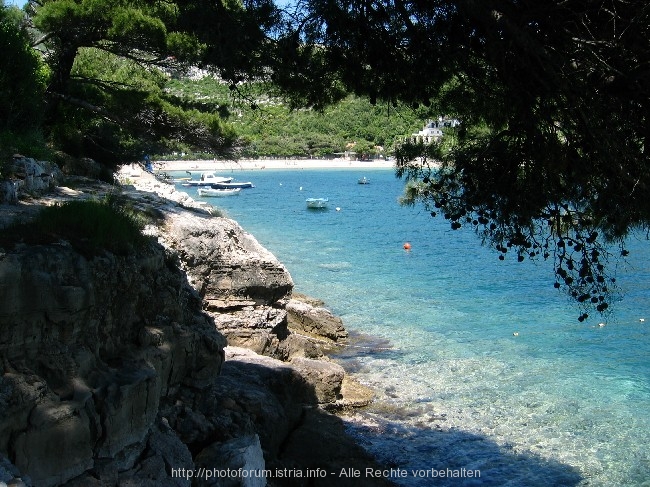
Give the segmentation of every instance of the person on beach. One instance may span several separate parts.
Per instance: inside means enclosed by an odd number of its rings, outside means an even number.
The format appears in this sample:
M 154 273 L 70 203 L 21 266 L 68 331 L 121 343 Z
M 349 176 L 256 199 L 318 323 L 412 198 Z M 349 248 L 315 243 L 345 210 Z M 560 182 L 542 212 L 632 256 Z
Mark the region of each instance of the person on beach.
M 144 159 L 145 166 L 145 170 L 150 173 L 153 173 L 153 167 L 148 154 L 145 154 L 143 159 Z

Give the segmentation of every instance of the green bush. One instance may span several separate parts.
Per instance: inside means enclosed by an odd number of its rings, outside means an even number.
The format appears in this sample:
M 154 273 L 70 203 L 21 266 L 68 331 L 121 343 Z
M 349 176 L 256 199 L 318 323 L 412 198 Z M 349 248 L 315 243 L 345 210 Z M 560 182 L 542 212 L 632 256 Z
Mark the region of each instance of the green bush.
M 53 160 L 55 154 L 48 147 L 42 133 L 37 127 L 30 131 L 29 130 L 18 133 L 17 132 L 0 130 L 0 179 L 3 177 L 2 172 L 2 164 L 11 160 L 12 156 L 17 153 L 39 160 Z
M 432 115 L 425 106 L 415 109 L 410 106 L 381 104 L 373 105 L 366 99 L 350 96 L 320 112 L 312 109 L 292 110 L 282 99 L 267 95 L 273 89 L 261 82 L 238 86 L 235 92 L 226 84 L 210 76 L 199 80 L 183 79 L 171 79 L 165 87 L 166 92 L 177 100 L 182 100 L 186 106 L 199 106 L 208 107 L 225 115 L 231 114 L 230 123 L 238 138 L 242 157 L 319 157 L 344 152 L 350 143 L 356 143 L 368 155 L 391 154 L 396 140 L 419 130 Z M 376 150 L 375 146 L 382 146 L 384 150 Z M 187 158 L 200 159 L 192 154 Z
M 104 251 L 108 251 L 118 255 L 127 255 L 147 244 L 151 240 L 142 234 L 142 230 L 148 220 L 145 216 L 117 203 L 115 199 L 110 197 L 102 201 L 93 200 L 79 201 L 71 201 L 44 208 L 32 221 L 15 224 L 0 235 L 0 245 L 10 247 L 20 242 L 31 244 L 45 244 L 65 240 L 70 242 L 75 249 L 88 256 L 98 255 Z

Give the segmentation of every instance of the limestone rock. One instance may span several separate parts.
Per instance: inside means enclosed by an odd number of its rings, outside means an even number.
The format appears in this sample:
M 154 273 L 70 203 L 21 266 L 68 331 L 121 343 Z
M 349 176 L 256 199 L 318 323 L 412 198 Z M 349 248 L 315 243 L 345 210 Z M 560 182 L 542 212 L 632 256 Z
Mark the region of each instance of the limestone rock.
M 241 309 L 233 309 L 226 312 L 209 312 L 220 332 L 224 334 L 228 340 L 229 345 L 251 349 L 257 353 L 279 358 L 278 349 L 280 340 L 286 333 L 286 310 L 276 307 L 262 305 L 258 306 L 247 306 Z
M 346 433 L 343 419 L 317 409 L 306 410 L 300 426 L 294 430 L 285 443 L 277 461 L 269 464 L 268 468 L 282 468 L 323 469 L 329 472 L 339 472 L 343 469 L 355 468 L 362 472 L 367 468 L 386 468 L 381 466 L 367 453 Z M 328 475 L 321 478 L 310 479 L 309 486 L 322 487 L 387 487 L 394 484 L 387 479 L 367 477 L 363 475 L 358 478 Z
M 19 470 L 29 473 L 36 485 L 43 486 L 59 485 L 69 479 L 77 476 L 93 466 L 93 453 L 92 446 L 95 439 L 91 430 L 92 424 L 83 404 L 75 404 L 71 401 L 63 403 L 45 402 L 39 404 L 32 410 L 26 430 L 17 435 L 11 448 L 16 452 L 29 452 L 25 455 L 16 454 L 16 465 Z
M 0 181 L 0 203 L 5 203 L 14 205 L 18 203 L 18 194 L 19 182 L 14 179 L 6 180 Z
M 344 410 L 368 406 L 373 400 L 375 395 L 373 390 L 352 378 L 347 374 L 342 381 L 341 390 L 341 397 L 337 400 L 332 409 Z
M 194 449 L 214 441 L 223 442 L 239 437 L 255 434 L 259 436 L 263 451 L 268 458 L 274 458 L 280 450 L 282 443 L 299 424 L 306 408 L 312 408 L 327 401 L 335 402 L 339 397 L 344 372 L 339 366 L 333 363 L 300 358 L 288 363 L 257 354 L 250 350 L 228 346 L 226 350 L 226 360 L 219 375 L 210 386 L 183 397 L 182 403 L 163 412 L 183 442 Z
M 303 357 L 313 359 L 319 359 L 324 357 L 324 348 L 319 341 L 315 341 L 305 336 L 298 334 L 289 332 L 285 338 L 278 342 L 278 346 L 273 357 L 281 360 L 288 361 L 296 357 Z
M 288 351 L 280 343 L 287 335 L 287 313 L 283 306 L 293 287 L 291 276 L 283 265 L 251 235 L 246 232 L 234 221 L 224 218 L 185 213 L 181 215 L 171 214 L 167 216 L 165 231 L 160 237 L 161 241 L 177 258 L 199 296 L 203 299 L 204 307 L 231 345 L 249 348 L 261 354 L 280 358 Z
M 4 456 L 0 455 L 0 486 L 25 487 L 32 487 L 31 479 L 28 477 L 23 477 L 18 469 Z
M 223 218 L 208 218 L 197 215 L 186 215 L 182 218 L 176 218 L 168 223 L 167 233 L 168 245 L 176 250 L 192 284 L 204 300 L 208 309 L 220 309 L 239 308 L 248 305 L 272 305 L 290 294 L 293 284 L 291 277 L 283 265 L 251 235 L 246 232 L 234 221 Z
M 312 385 L 290 365 L 275 359 L 257 354 L 247 349 L 228 346 L 226 350 L 226 359 L 221 374 L 207 390 L 199 397 L 194 409 L 201 412 L 212 424 L 217 425 L 216 437 L 226 439 L 247 434 L 255 433 L 259 435 L 263 449 L 271 458 L 276 454 L 283 440 L 300 420 L 304 405 L 315 405 L 317 401 Z M 216 411 L 215 404 L 219 404 L 220 408 Z
M 317 360 L 301 357 L 292 358 L 291 364 L 309 385 L 313 388 L 314 396 L 319 404 L 333 403 L 339 399 L 341 390 L 342 383 L 345 373 L 342 367 L 335 363 L 323 360 Z
M 288 324 L 289 328 L 300 333 L 305 333 L 317 337 L 322 337 L 333 341 L 337 341 L 348 336 L 340 318 L 335 316 L 328 310 L 321 306 L 315 306 L 311 303 L 296 299 L 290 299 L 286 305 L 286 309 L 288 313 Z
M 156 487 L 161 485 L 177 487 L 189 487 L 192 483 L 190 477 L 180 475 L 178 469 L 193 470 L 195 466 L 190 452 L 169 426 L 163 419 L 152 432 L 148 439 L 146 447 L 140 455 L 140 460 L 135 468 L 119 473 L 119 485 L 125 487 L 129 486 L 138 487 Z M 177 469 L 175 473 L 171 471 Z
M 165 250 L 157 244 L 137 255 L 122 257 L 106 254 L 89 259 L 77 253 L 67 244 L 18 247 L 4 252 L 0 258 L 0 361 L 4 365 L 0 379 L 0 453 L 11 459 L 20 472 L 30 477 L 35 485 L 47 487 L 64 484 L 91 469 L 101 469 L 105 472 L 130 470 L 137 463 L 144 469 L 143 452 L 155 427 L 157 414 L 162 402 L 173 401 L 180 388 L 205 386 L 218 376 L 224 357 L 225 338 L 217 332 L 212 320 L 201 309 L 201 303 L 181 272 L 167 263 Z M 146 461 L 154 471 L 160 469 L 160 458 L 151 458 Z M 114 466 L 108 468 L 101 467 L 108 462 Z
M 7 165 L 5 171 L 9 176 L 9 180 L 0 182 L 0 204 L 5 202 L 15 204 L 20 196 L 25 194 L 32 195 L 42 194 L 53 189 L 56 185 L 62 181 L 63 173 L 56 164 L 46 161 L 37 161 L 31 158 L 25 157 L 17 154 Z
M 143 172 L 135 187 L 124 187 L 118 196 L 157 220 L 146 232 L 159 240 L 135 255 L 117 256 L 107 253 L 89 257 L 80 255 L 67 242 L 0 249 L 0 445 L 0 479 L 47 487 L 190 485 L 188 478 L 172 475 L 171 468 L 220 467 L 264 468 L 265 462 L 277 462 L 281 465 L 308 466 L 313 462 L 299 451 L 299 444 L 311 445 L 301 431 L 313 436 L 312 441 L 322 441 L 323 432 L 309 430 L 311 411 L 364 404 L 369 395 L 352 393 L 341 367 L 323 358 L 321 341 L 337 341 L 347 336 L 340 321 L 325 309 L 322 302 L 305 299 L 310 305 L 288 304 L 294 282 L 282 264 L 231 219 L 211 217 L 213 211 Z M 0 208 L 0 228 L 15 218 L 27 218 L 39 205 L 72 199 L 100 197 L 115 187 L 81 178 L 74 190 L 60 187 L 39 199 Z M 301 331 L 294 334 L 287 326 L 291 319 L 300 321 Z M 226 347 L 226 337 L 230 342 L 250 348 Z M 336 448 L 348 448 L 344 440 Z

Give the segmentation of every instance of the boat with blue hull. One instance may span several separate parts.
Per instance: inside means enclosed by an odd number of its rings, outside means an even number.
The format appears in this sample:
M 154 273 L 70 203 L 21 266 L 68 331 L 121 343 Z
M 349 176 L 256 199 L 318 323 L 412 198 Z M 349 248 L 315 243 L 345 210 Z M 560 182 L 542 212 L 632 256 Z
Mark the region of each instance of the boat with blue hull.
M 252 188 L 256 186 L 251 182 L 239 182 L 234 181 L 230 182 L 215 183 L 210 186 L 214 189 L 239 189 Z

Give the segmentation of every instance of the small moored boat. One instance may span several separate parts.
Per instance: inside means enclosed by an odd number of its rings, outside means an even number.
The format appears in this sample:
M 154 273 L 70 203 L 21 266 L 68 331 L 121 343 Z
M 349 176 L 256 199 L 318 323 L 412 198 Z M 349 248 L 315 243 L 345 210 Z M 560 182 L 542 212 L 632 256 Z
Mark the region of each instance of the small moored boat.
M 360 178 L 358 181 L 359 184 L 369 184 L 370 180 L 364 176 L 365 177 Z
M 252 182 L 224 182 L 220 183 L 215 183 L 211 185 L 212 188 L 217 189 L 228 189 L 241 188 L 239 189 L 248 188 L 253 188 L 254 186 Z
M 197 186 L 210 186 L 214 184 L 227 183 L 231 182 L 234 179 L 231 177 L 222 177 L 218 176 L 213 172 L 205 172 L 200 175 L 200 180 L 189 180 L 181 184 L 184 186 L 190 186 L 188 187 Z
M 190 177 L 182 177 L 180 178 L 171 178 L 171 180 L 170 181 L 174 183 L 186 183 L 192 180 L 191 179 Z
M 198 195 L 202 197 L 204 196 L 209 197 L 219 197 L 237 195 L 242 190 L 239 188 L 225 189 L 203 188 L 198 188 L 197 191 Z
M 306 201 L 307 207 L 310 208 L 314 209 L 318 209 L 327 208 L 328 198 L 307 198 Z

